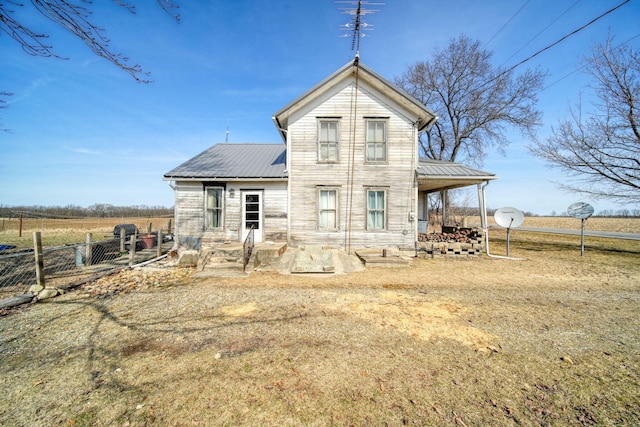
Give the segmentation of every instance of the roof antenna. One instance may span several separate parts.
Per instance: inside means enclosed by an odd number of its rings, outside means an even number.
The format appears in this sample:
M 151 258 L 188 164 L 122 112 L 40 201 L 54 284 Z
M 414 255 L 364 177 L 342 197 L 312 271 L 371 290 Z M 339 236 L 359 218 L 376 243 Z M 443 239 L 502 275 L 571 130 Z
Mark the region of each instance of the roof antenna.
M 356 50 L 355 58 L 358 62 L 360 47 L 360 38 L 366 37 L 368 35 L 363 31 L 369 31 L 373 30 L 373 25 L 368 23 L 363 20 L 363 16 L 376 13 L 380 10 L 366 9 L 362 6 L 382 6 L 386 3 L 372 2 L 364 0 L 337 0 L 336 3 L 349 4 L 354 6 L 352 7 L 339 8 L 342 14 L 346 14 L 351 15 L 351 21 L 348 23 L 341 26 L 344 31 L 348 32 L 340 37 L 351 37 L 352 41 L 351 50 Z

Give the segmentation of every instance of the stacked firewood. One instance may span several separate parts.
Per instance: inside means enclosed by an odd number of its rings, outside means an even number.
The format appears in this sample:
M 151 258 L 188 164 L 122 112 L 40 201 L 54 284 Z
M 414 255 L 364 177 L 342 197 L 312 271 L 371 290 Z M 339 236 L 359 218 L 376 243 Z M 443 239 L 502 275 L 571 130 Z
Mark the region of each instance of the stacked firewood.
M 470 243 L 476 242 L 479 236 L 479 232 L 477 229 L 465 228 L 461 228 L 451 233 L 419 233 L 418 237 L 418 241 L 423 242 L 447 242 Z

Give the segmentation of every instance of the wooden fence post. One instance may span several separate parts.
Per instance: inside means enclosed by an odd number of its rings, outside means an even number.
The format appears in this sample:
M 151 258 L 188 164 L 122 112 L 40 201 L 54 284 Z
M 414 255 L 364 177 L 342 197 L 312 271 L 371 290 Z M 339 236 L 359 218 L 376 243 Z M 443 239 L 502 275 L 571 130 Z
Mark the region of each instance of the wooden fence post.
M 129 266 L 132 266 L 134 263 L 136 250 L 136 246 L 137 234 L 134 232 L 130 237 L 129 259 Z
M 84 264 L 88 266 L 92 265 L 92 252 L 91 237 L 91 233 L 86 233 L 86 240 L 85 255 L 86 260 Z
M 36 276 L 37 284 L 44 288 L 45 286 L 44 266 L 43 259 L 42 247 L 41 232 L 34 232 L 33 234 L 34 250 L 35 258 Z
M 121 227 L 120 230 L 120 251 L 121 253 L 125 252 L 126 246 L 126 231 L 124 227 Z
M 163 237 L 162 228 L 159 228 L 157 234 L 157 257 L 160 257 L 162 254 L 162 247 Z

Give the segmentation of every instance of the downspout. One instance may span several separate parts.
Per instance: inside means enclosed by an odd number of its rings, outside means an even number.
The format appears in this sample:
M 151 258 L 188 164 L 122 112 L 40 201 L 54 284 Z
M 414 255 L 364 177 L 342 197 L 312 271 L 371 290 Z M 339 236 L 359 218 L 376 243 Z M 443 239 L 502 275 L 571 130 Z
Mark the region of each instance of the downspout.
M 504 256 L 494 255 L 490 254 L 489 239 L 488 226 L 486 206 L 486 195 L 485 188 L 489 185 L 490 181 L 486 180 L 484 185 L 478 183 L 478 193 L 480 208 L 481 226 L 483 230 L 485 237 L 486 255 L 493 258 L 505 259 L 514 260 L 525 260 L 522 258 L 516 258 Z

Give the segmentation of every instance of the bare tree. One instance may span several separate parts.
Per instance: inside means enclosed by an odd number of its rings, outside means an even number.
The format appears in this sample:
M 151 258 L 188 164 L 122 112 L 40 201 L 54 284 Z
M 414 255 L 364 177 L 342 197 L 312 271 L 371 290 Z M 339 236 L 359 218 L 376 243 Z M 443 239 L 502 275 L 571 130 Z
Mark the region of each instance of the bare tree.
M 112 50 L 109 45 L 109 39 L 105 36 L 105 31 L 91 22 L 90 0 L 32 0 L 30 5 L 41 14 L 83 41 L 95 54 L 109 61 L 132 76 L 136 80 L 140 82 L 148 82 L 147 75 L 138 64 L 132 65 L 127 57 Z M 48 35 L 29 27 L 18 20 L 16 12 L 23 4 L 10 0 L 8 1 L 0 2 L 0 31 L 5 33 L 20 45 L 26 53 L 35 56 L 62 58 L 46 42 Z M 156 0 L 159 5 L 177 21 L 179 21 L 179 15 L 174 12 L 178 7 L 172 0 Z M 135 5 L 122 0 L 111 0 L 116 4 L 132 13 L 135 13 Z
M 569 110 L 569 119 L 561 120 L 547 140 L 535 142 L 531 149 L 534 154 L 548 161 L 550 166 L 566 173 L 569 179 L 559 184 L 564 189 L 619 203 L 640 203 L 640 104 L 640 57 L 637 51 L 627 46 L 612 48 L 610 38 L 605 44 L 595 46 L 591 56 L 583 58 L 586 72 L 593 77 L 595 98 L 593 111 L 583 115 L 582 102 Z
M 514 76 L 513 71 L 493 67 L 491 63 L 492 52 L 480 48 L 480 43 L 463 35 L 456 39 L 452 39 L 445 49 L 435 49 L 430 60 L 413 64 L 401 77 L 396 79 L 396 84 L 434 111 L 439 118 L 433 127 L 422 135 L 420 141 L 421 155 L 433 159 L 451 161 L 464 161 L 480 167 L 490 147 L 502 152 L 508 143 L 505 132 L 508 127 L 515 127 L 531 138 L 540 122 L 541 113 L 534 108 L 537 102 L 537 92 L 541 90 L 545 74 L 539 71 L 526 70 L 522 75 Z
M 508 142 L 505 132 L 508 127 L 519 129 L 525 136 L 535 139 L 535 130 L 540 124 L 541 112 L 535 109 L 538 91 L 542 88 L 545 72 L 528 70 L 514 77 L 513 69 L 500 69 L 491 64 L 491 52 L 481 48 L 480 43 L 463 35 L 456 39 L 451 39 L 447 47 L 443 49 L 435 49 L 430 60 L 414 64 L 396 81 L 397 85 L 433 110 L 439 118 L 432 127 L 420 136 L 420 154 L 427 158 L 449 161 L 464 161 L 476 166 L 482 166 L 488 149 L 492 148 L 502 153 Z M 448 206 L 447 192 L 441 194 L 445 213 Z

